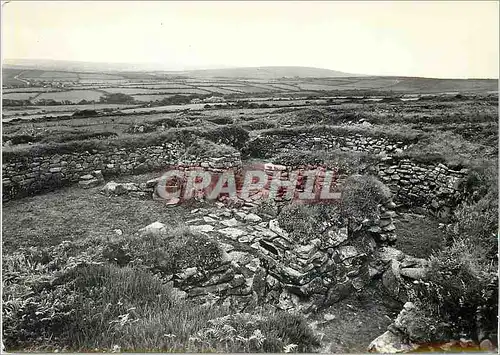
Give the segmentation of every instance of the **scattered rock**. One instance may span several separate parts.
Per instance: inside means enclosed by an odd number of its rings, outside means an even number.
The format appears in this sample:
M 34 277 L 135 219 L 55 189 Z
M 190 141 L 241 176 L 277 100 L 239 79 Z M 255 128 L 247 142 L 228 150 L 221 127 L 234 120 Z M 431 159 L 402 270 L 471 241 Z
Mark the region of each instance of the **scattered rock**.
M 389 293 L 393 298 L 398 299 L 400 290 L 400 285 L 401 279 L 399 266 L 399 262 L 392 258 L 390 266 L 384 273 L 382 277 L 382 281 L 384 286 Z
M 90 188 L 98 186 L 100 183 L 100 181 L 96 179 L 93 179 L 89 180 L 85 180 L 79 181 L 79 186 L 83 188 Z
M 337 317 L 334 315 L 329 313 L 325 313 L 327 314 L 324 314 L 323 319 L 324 317 L 324 320 L 328 322 L 333 320 Z
M 119 184 L 113 181 L 109 181 L 101 190 L 101 192 L 107 195 L 117 195 L 126 194 L 127 192 L 128 191 L 124 188 L 122 184 Z
M 146 235 L 157 235 L 161 234 L 165 232 L 167 227 L 166 225 L 158 221 L 155 222 L 139 230 L 140 233 Z
M 345 260 L 351 258 L 352 258 L 358 255 L 358 252 L 356 248 L 352 246 L 343 246 L 337 249 L 341 260 Z
M 232 218 L 228 220 L 224 220 L 220 221 L 221 224 L 227 227 L 234 227 L 238 225 L 240 223 L 234 218 Z
M 416 280 L 425 280 L 427 277 L 427 270 L 423 268 L 401 268 L 399 273 L 403 276 Z
M 348 239 L 348 232 L 347 227 L 343 227 L 335 230 L 330 230 L 328 233 L 328 239 L 326 245 L 328 247 L 334 247 L 339 245 Z
M 479 345 L 481 350 L 495 352 L 497 351 L 497 349 L 491 341 L 492 340 L 486 339 L 485 339 L 481 341 Z
M 288 233 L 284 230 L 279 227 L 279 224 L 277 220 L 274 219 L 269 221 L 269 229 L 274 232 L 280 236 L 287 238 L 288 238 Z
M 383 247 L 378 250 L 377 254 L 377 258 L 383 261 L 388 262 L 392 260 L 396 260 L 401 261 L 405 256 L 405 254 L 401 251 L 397 249 L 390 247 Z
M 161 178 L 157 178 L 149 180 L 148 180 L 145 187 L 148 188 L 155 188 Z

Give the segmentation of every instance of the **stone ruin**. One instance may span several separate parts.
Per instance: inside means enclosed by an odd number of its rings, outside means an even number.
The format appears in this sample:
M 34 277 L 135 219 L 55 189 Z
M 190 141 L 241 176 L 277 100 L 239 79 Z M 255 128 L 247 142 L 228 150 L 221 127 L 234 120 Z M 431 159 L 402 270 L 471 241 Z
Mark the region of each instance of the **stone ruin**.
M 185 222 L 193 232 L 204 234 L 216 241 L 224 252 L 221 264 L 216 269 L 204 270 L 189 268 L 171 277 L 172 284 L 185 297 L 204 303 L 216 302 L 234 307 L 238 311 L 259 305 L 273 306 L 281 310 L 311 312 L 326 307 L 360 290 L 374 277 L 383 274 L 392 260 L 378 256 L 390 254 L 391 247 L 382 247 L 380 233 L 372 232 L 370 224 L 360 225 L 353 231 L 346 226 L 325 225 L 323 230 L 306 242 L 298 243 L 280 226 L 277 220 L 259 216 L 248 209 L 231 209 L 219 202 L 217 210 L 205 209 L 194 209 L 191 214 L 193 218 Z M 167 226 L 160 222 L 156 222 L 139 231 L 139 233 L 162 233 Z M 384 206 L 388 209 L 392 207 L 389 200 Z M 408 259 L 405 266 L 412 266 Z
M 193 232 L 203 234 L 216 241 L 223 253 L 222 261 L 213 269 L 188 268 L 170 276 L 168 281 L 174 288 L 179 296 L 206 305 L 218 304 L 227 306 L 239 312 L 258 307 L 273 307 L 284 311 L 308 313 L 318 311 L 361 291 L 373 278 L 380 278 L 388 295 L 402 303 L 407 302 L 402 312 L 406 312 L 414 306 L 408 302 L 408 293 L 414 283 L 426 280 L 427 260 L 406 255 L 393 247 L 397 237 L 393 219 L 396 215 L 396 205 L 391 198 L 380 203 L 375 217 L 355 225 L 345 223 L 341 226 L 327 223 L 306 242 L 298 242 L 271 217 L 257 212 L 259 204 L 270 191 L 266 187 L 264 192 L 252 195 L 246 200 L 235 201 L 223 195 L 209 208 L 196 208 L 191 211 L 192 218 L 185 222 Z M 388 331 L 374 340 L 368 350 L 372 352 L 408 352 L 419 347 L 404 340 L 404 330 L 398 330 L 398 317 Z M 190 170 L 203 169 L 217 175 L 231 168 L 240 175 L 245 171 L 237 154 L 223 158 L 208 158 L 204 161 L 191 161 L 178 164 L 179 169 Z M 149 199 L 159 198 L 155 192 L 158 178 L 140 184 L 108 182 L 100 191 L 107 195 L 127 195 L 131 197 Z M 267 164 L 262 167 L 270 180 L 276 171 L 281 172 L 281 178 L 287 180 L 290 171 L 298 169 L 316 169 L 324 172 L 324 166 L 305 166 L 301 167 Z M 140 230 L 140 234 L 161 233 L 168 227 L 158 221 Z M 290 203 L 282 194 L 277 195 L 275 201 L 277 205 Z M 82 181 L 99 181 L 99 173 Z M 180 201 L 163 201 L 163 203 L 175 205 Z M 344 177 L 339 177 L 336 183 L 341 184 Z M 296 190 L 300 191 L 304 187 L 299 184 Z

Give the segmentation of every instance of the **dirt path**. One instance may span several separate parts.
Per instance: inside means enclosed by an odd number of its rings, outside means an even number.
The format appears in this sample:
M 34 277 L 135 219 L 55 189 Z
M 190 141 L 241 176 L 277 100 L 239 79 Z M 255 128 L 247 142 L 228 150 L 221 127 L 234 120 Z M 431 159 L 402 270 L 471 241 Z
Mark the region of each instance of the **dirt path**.
M 24 73 L 26 72 L 24 71 L 20 73 L 15 76 L 14 75 L 14 79 L 20 81 L 29 86 L 30 84 L 30 82 L 24 79 L 21 79 L 20 76 Z

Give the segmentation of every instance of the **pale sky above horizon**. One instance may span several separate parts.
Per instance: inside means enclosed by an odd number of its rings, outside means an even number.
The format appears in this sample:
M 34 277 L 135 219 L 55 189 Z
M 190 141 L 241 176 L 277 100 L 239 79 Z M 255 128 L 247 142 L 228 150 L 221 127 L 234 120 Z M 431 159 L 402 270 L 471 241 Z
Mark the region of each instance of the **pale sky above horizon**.
M 270 1 L 252 2 L 193 2 L 73 1 L 15 1 L 2 5 L 2 58 L 69 60 L 99 62 L 161 63 L 165 69 L 173 70 L 196 67 L 243 66 L 309 66 L 362 74 L 462 78 L 499 78 L 499 1 L 411 1 L 363 2 L 343 1 L 307 2 Z

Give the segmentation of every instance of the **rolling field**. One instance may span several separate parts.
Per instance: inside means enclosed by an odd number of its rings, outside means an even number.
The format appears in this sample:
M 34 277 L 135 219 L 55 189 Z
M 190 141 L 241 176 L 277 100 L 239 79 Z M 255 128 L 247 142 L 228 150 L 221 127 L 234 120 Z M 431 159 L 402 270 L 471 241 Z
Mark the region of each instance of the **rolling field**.
M 14 93 L 4 93 L 2 97 L 5 99 L 18 100 L 29 100 L 39 95 L 41 93 L 37 92 L 16 92 Z
M 120 110 L 127 106 L 125 113 L 130 114 L 177 111 L 185 109 L 196 110 L 203 110 L 205 104 L 190 104 L 189 101 L 194 98 L 204 99 L 213 96 L 224 97 L 238 106 L 239 99 L 270 107 L 294 107 L 315 104 L 325 105 L 328 98 L 337 105 L 350 98 L 356 100 L 364 98 L 365 102 L 381 101 L 385 95 L 396 95 L 406 102 L 416 101 L 425 95 L 446 94 L 450 97 L 459 93 L 468 94 L 498 92 L 498 82 L 494 80 L 462 80 L 392 77 L 371 77 L 367 76 L 345 77 L 262 78 L 208 77 L 174 75 L 170 73 L 100 73 L 36 70 L 3 69 L 4 122 L 17 118 L 25 120 L 42 120 L 46 116 L 68 116 L 81 109 L 94 109 L 94 105 L 88 106 L 77 105 L 81 100 L 96 101 L 95 110 Z M 99 102 L 108 95 L 125 94 L 115 107 L 103 105 Z M 60 105 L 37 108 L 44 100 L 51 100 Z M 187 105 L 179 105 L 176 96 L 189 96 Z M 252 109 L 260 109 L 253 104 Z M 168 101 L 173 100 L 169 106 Z
M 93 90 L 71 90 L 71 91 L 43 93 L 39 95 L 35 99 L 35 101 L 44 100 L 52 100 L 60 102 L 69 101 L 74 103 L 78 103 L 82 100 L 93 101 L 99 101 L 99 99 L 105 95 L 102 92 Z

